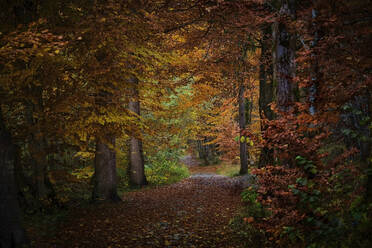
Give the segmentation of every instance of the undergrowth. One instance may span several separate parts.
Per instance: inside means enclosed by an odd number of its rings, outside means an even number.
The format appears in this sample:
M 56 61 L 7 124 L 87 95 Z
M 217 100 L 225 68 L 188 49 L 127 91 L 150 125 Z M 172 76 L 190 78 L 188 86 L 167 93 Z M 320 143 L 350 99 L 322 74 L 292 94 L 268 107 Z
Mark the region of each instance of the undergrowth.
M 183 165 L 178 162 L 178 157 L 173 156 L 173 154 L 169 152 L 160 151 L 155 155 L 149 158 L 149 159 L 145 166 L 145 172 L 148 182 L 153 185 L 162 185 L 174 183 L 180 181 L 181 179 L 189 177 L 189 172 L 186 166 Z

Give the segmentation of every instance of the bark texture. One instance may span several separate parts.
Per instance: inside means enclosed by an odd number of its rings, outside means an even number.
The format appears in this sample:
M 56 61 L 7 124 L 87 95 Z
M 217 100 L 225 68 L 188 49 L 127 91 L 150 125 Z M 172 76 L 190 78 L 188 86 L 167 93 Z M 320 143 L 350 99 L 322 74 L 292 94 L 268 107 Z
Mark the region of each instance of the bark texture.
M 142 146 L 142 142 L 138 137 L 131 136 L 130 140 L 129 149 L 129 166 L 128 170 L 129 176 L 130 185 L 139 187 L 147 184 L 144 168 L 144 159 Z M 128 109 L 133 112 L 140 116 L 140 104 L 138 88 L 138 78 L 131 78 L 129 81 L 132 87 L 131 92 L 131 98 L 129 102 Z
M 277 106 L 280 111 L 289 111 L 294 100 L 294 91 L 296 87 L 293 83 L 293 80 L 295 72 L 295 35 L 290 33 L 285 20 L 289 17 L 294 19 L 295 11 L 295 0 L 281 0 L 280 16 L 280 20 L 273 25 L 273 33 L 274 47 L 273 54 L 274 74 L 273 72 L 274 80 L 277 86 L 276 89 Z
M 95 201 L 101 200 L 106 201 L 111 201 L 116 202 L 121 200 L 117 193 L 117 182 L 116 161 L 115 140 L 114 136 L 107 135 L 105 141 L 100 140 L 96 143 L 95 164 L 94 187 L 92 196 L 92 200 Z
M 269 38 L 271 31 L 270 27 L 264 27 L 262 32 L 261 49 L 260 61 L 259 74 L 259 85 L 260 89 L 259 96 L 259 108 L 260 116 L 261 120 L 265 119 L 272 120 L 274 119 L 274 114 L 269 105 L 271 103 L 274 101 L 274 86 L 272 78 L 273 69 L 272 68 L 270 49 Z M 259 162 L 259 167 L 262 167 L 268 164 L 272 164 L 274 160 L 273 157 L 273 151 L 264 146 L 261 151 Z M 267 128 L 265 123 L 261 121 L 261 131 L 264 133 Z

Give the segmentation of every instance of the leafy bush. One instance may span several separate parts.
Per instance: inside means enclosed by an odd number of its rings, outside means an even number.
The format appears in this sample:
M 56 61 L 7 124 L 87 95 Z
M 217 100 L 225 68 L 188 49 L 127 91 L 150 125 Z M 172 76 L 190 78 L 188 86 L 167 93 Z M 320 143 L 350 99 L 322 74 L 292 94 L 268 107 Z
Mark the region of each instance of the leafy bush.
M 249 247 L 256 247 L 255 244 L 259 244 L 263 247 L 301 247 L 316 248 L 349 247 L 371 247 L 372 241 L 370 235 L 372 204 L 363 202 L 363 180 L 356 164 L 343 163 L 333 167 L 329 171 L 325 166 L 321 172 L 317 172 L 313 162 L 302 157 L 296 157 L 297 167 L 291 168 L 280 166 L 267 166 L 261 169 L 254 169 L 253 173 L 258 176 L 259 189 L 251 188 L 245 189 L 242 193 L 242 199 L 245 205 L 241 215 L 233 221 L 234 226 L 241 238 Z
M 241 194 L 242 200 L 245 206 L 240 214 L 231 220 L 230 224 L 235 234 L 237 239 L 244 243 L 245 246 L 254 248 L 255 247 L 265 247 L 268 243 L 265 236 L 265 230 L 256 227 L 253 223 L 257 221 L 257 219 L 266 217 L 270 215 L 270 212 L 265 209 L 261 203 L 257 199 L 258 195 L 256 191 L 253 187 L 247 187 Z
M 159 151 L 156 155 L 149 158 L 145 166 L 145 173 L 148 180 L 150 184 L 161 185 L 173 183 L 178 181 L 189 176 L 189 172 L 187 168 L 179 163 L 177 157 L 174 153 L 167 151 Z

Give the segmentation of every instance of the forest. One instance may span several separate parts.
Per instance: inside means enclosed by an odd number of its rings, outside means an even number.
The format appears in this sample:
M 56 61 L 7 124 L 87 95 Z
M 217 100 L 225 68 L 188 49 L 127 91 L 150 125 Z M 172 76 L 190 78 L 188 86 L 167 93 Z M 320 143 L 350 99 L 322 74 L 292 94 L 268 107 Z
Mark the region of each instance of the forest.
M 51 1 L 29 0 L 0 0 L 0 248 L 145 247 L 265 248 L 367 248 L 372 247 L 372 35 L 372 0 L 57 0 Z

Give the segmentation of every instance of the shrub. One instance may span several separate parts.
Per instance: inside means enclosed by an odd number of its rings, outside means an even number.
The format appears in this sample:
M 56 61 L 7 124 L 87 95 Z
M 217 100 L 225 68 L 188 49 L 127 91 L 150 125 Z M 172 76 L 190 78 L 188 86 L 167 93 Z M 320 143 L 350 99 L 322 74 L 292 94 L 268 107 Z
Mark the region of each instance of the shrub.
M 154 156 L 148 158 L 148 161 L 145 166 L 145 173 L 148 180 L 150 184 L 161 185 L 167 184 L 174 183 L 180 180 L 189 176 L 189 172 L 187 168 L 179 163 L 177 158 L 175 157 L 173 153 L 169 152 L 160 151 Z

